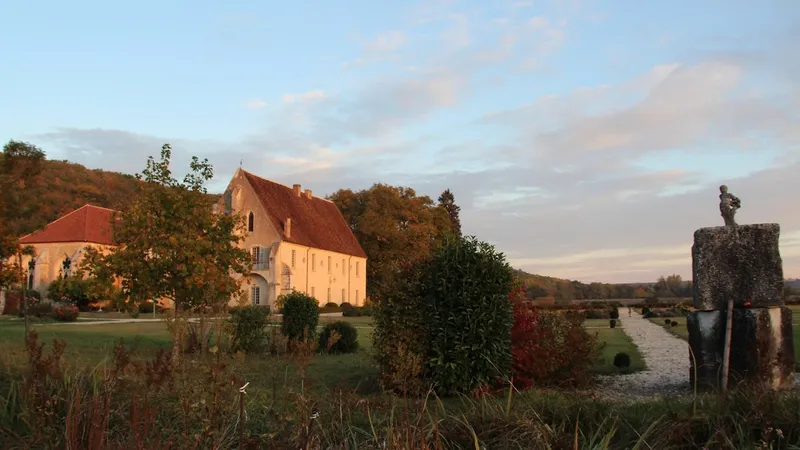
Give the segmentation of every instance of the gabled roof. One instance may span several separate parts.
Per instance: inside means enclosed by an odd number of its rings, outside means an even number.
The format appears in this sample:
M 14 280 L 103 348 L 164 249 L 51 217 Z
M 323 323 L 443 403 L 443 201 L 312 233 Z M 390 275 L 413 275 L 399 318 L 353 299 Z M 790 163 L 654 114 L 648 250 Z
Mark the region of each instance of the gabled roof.
M 20 244 L 52 243 L 63 242 L 84 242 L 108 245 L 114 245 L 111 220 L 115 211 L 113 210 L 88 204 L 57 219 L 41 229 L 25 236 L 20 239 Z
M 242 170 L 247 180 L 254 190 L 265 210 L 284 241 L 315 248 L 366 258 L 366 255 L 341 213 L 332 201 L 316 197 L 308 198 L 304 193 L 298 196 L 294 189 L 260 177 Z M 291 217 L 290 236 L 286 236 L 285 221 Z

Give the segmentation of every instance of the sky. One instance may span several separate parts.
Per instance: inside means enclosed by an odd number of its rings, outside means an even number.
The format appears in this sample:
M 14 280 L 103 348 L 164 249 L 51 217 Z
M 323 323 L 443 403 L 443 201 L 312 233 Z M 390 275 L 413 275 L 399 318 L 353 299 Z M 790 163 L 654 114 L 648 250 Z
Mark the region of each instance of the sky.
M 165 143 L 172 144 L 174 172 L 186 171 L 192 154 L 210 160 L 216 171 L 210 190 L 220 192 L 238 167 L 287 185 L 298 183 L 322 196 L 341 188 L 364 189 L 377 182 L 409 187 L 434 199 L 449 187 L 461 208 L 462 231 L 495 245 L 514 266 L 530 272 L 585 281 L 640 282 L 675 273 L 691 279 L 691 245 L 695 229 L 723 224 L 718 208 L 720 183 L 743 200 L 737 223 L 779 223 L 785 277 L 800 277 L 800 81 L 800 3 L 795 0 L 717 0 L 654 2 L 572 0 L 462 1 L 206 1 L 142 0 L 135 2 L 29 0 L 3 4 L 0 42 L 0 140 L 25 140 L 41 147 L 51 159 L 65 159 L 91 167 L 137 174 Z

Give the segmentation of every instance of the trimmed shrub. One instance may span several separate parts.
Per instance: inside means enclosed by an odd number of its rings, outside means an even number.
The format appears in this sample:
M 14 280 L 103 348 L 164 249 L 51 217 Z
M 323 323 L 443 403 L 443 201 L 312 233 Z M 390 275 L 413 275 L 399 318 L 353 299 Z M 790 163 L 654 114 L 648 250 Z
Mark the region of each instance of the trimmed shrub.
M 55 320 L 66 322 L 73 322 L 77 320 L 79 311 L 76 305 L 67 305 L 57 306 L 53 309 L 52 316 Z
M 143 302 L 138 305 L 138 312 L 142 314 L 152 314 L 154 310 L 154 304 L 151 302 Z
M 334 302 L 327 302 L 324 306 L 324 308 L 337 308 L 340 306 Z
M 680 324 L 676 321 L 671 321 L 671 326 L 677 326 Z
M 338 321 L 326 325 L 320 335 L 319 342 L 319 346 L 321 350 L 326 350 L 330 353 L 335 354 L 352 353 L 358 350 L 357 330 L 353 325 L 348 322 L 342 321 Z M 335 339 L 331 339 L 335 333 Z
M 612 319 L 619 319 L 620 314 L 619 311 L 618 307 L 614 306 L 611 310 L 609 316 Z
M 671 322 L 673 322 L 669 319 L 665 319 L 665 324 L 670 325 L 671 325 Z
M 248 306 L 230 308 L 228 323 L 231 334 L 231 350 L 235 352 L 240 351 L 247 353 L 255 353 L 263 350 L 267 344 L 267 335 L 266 328 L 270 311 L 269 307 L 265 306 L 248 305 Z
M 641 312 L 643 316 L 646 315 L 651 312 L 651 308 L 646 306 L 644 307 L 643 307 Z
M 581 322 L 583 322 L 586 318 L 585 313 L 578 311 L 572 310 L 568 310 L 564 312 L 565 317 L 569 320 L 577 320 Z
M 511 369 L 511 375 L 515 386 L 521 390 L 533 386 L 584 387 L 592 383 L 593 379 L 591 369 L 597 361 L 600 347 L 595 334 L 589 334 L 583 326 L 580 316 L 540 310 L 536 308 L 529 308 L 520 300 L 525 293 L 519 289 L 511 295 L 514 306 L 514 325 L 511 335 L 513 362 Z
M 396 278 L 400 285 L 384 298 L 377 299 L 373 342 L 384 388 L 409 393 L 418 393 L 427 386 L 433 385 L 438 393 L 444 395 L 469 392 L 506 377 L 510 364 L 510 339 L 513 322 L 513 308 L 508 296 L 513 282 L 513 272 L 502 254 L 496 252 L 493 247 L 472 237 L 448 235 L 430 255 L 418 261 L 399 261 L 400 270 Z
M 351 303 L 347 302 L 344 302 L 339 305 L 339 306 L 343 311 L 354 307 Z
M 343 317 L 357 317 L 362 316 L 362 308 L 356 307 L 352 307 L 350 308 L 344 309 L 342 313 Z
M 281 309 L 282 317 L 281 332 L 291 340 L 303 340 L 304 336 L 309 339 L 313 339 L 316 335 L 316 330 L 319 320 L 319 314 L 318 303 L 316 299 L 304 293 L 296 291 L 280 296 L 279 303 L 283 305 Z
M 428 361 L 429 374 L 438 391 L 446 395 L 466 392 L 506 376 L 510 363 L 510 336 L 514 321 L 513 310 L 509 297 L 513 281 L 513 271 L 502 253 L 498 253 L 492 246 L 473 237 L 447 236 L 441 246 L 436 249 L 422 274 L 420 295 L 424 304 L 423 310 L 429 346 Z
M 615 367 L 622 369 L 630 367 L 631 361 L 630 355 L 623 352 L 618 352 L 614 357 L 613 363 Z
M 612 328 L 612 329 L 616 327 L 617 321 L 615 319 L 611 319 L 609 322 L 610 328 Z
M 610 311 L 598 310 L 586 310 L 584 314 L 586 319 L 609 319 L 610 317 Z

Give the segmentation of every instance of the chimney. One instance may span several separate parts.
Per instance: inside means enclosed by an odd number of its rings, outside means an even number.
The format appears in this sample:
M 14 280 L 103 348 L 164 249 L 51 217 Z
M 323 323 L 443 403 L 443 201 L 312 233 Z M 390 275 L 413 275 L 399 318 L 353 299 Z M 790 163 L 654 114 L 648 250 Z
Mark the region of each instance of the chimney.
M 284 225 L 284 230 L 286 238 L 291 238 L 291 226 L 292 220 L 291 218 L 287 218 Z
M 312 198 L 312 191 L 310 189 L 306 189 L 305 192 L 307 198 L 310 199 Z
M 293 187 L 294 193 L 299 197 L 301 197 L 301 185 L 299 184 L 294 184 Z

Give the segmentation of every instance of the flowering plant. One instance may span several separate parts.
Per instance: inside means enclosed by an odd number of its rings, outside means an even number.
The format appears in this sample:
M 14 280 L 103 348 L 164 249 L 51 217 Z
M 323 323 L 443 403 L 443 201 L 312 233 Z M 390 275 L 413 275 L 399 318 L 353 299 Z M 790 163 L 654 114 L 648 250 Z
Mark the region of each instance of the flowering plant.
M 67 322 L 73 322 L 77 320 L 78 314 L 78 308 L 74 305 L 68 304 L 70 305 L 65 305 L 54 308 L 53 313 L 53 317 L 57 320 Z

